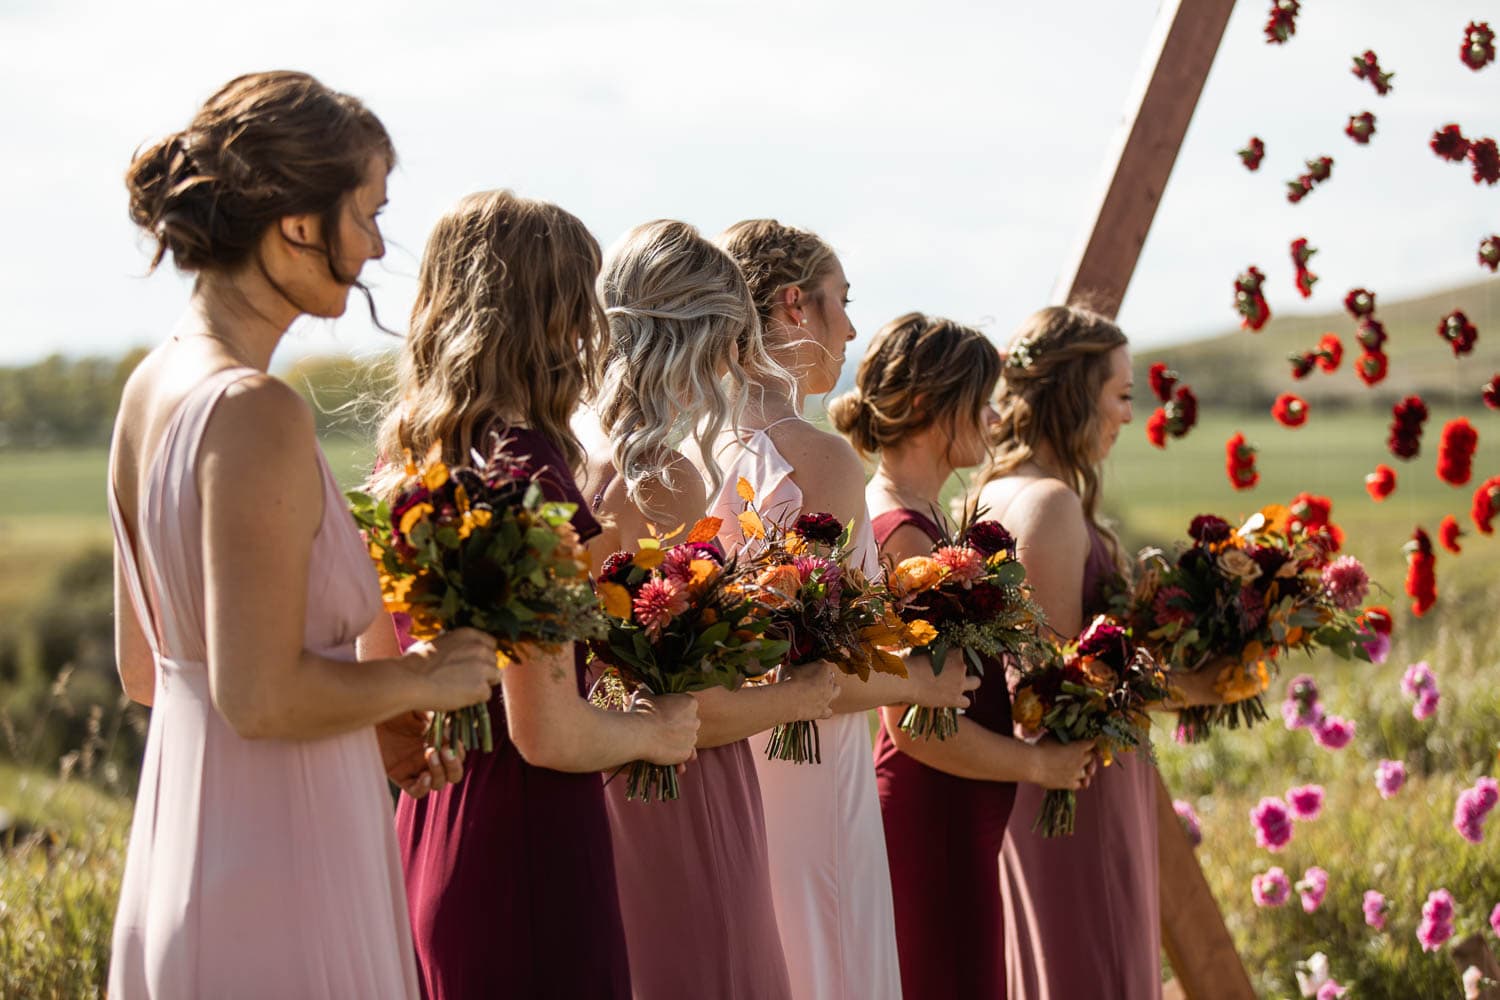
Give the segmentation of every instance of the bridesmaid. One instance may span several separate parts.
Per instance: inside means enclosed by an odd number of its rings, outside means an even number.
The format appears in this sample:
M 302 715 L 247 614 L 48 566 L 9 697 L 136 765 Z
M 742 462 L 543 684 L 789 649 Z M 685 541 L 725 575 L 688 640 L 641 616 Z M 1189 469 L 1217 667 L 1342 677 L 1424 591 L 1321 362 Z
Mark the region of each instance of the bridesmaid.
M 608 443 L 589 459 L 589 481 L 604 530 L 591 544 L 596 570 L 609 553 L 634 547 L 653 530 L 662 535 L 701 519 L 724 478 L 709 452 L 723 428 L 737 423 L 747 381 L 787 378 L 767 354 L 750 292 L 734 260 L 686 223 L 659 220 L 633 229 L 608 254 L 600 284 L 611 332 L 596 409 Z M 784 1000 L 792 995 L 773 908 L 763 807 L 748 737 L 781 722 L 827 718 L 836 687 L 831 664 L 819 663 L 795 670 L 788 683 L 700 692 L 698 757 L 675 802 L 627 802 L 622 781 L 610 781 L 606 789 L 634 991 L 640 1000 L 667 1000 L 697 996 L 739 1000 Z M 706 490 L 702 475 L 674 446 L 690 432 L 709 478 Z
M 189 309 L 171 337 L 143 359 L 125 386 L 111 450 L 109 503 L 115 534 L 116 656 L 126 693 L 153 708 L 113 937 L 108 994 L 113 997 L 416 997 L 418 987 L 375 725 L 423 707 L 455 708 L 485 697 L 498 679 L 491 638 L 462 629 L 400 658 L 354 663 L 355 638 L 384 618 L 375 573 L 315 438 L 312 411 L 293 390 L 265 373 L 275 348 L 297 316 L 340 317 L 364 264 L 384 253 L 377 221 L 395 154 L 383 125 L 358 101 L 297 72 L 239 76 L 211 97 L 186 128 L 138 154 L 126 175 L 131 218 L 157 242 L 153 267 L 167 257 L 195 278 Z M 449 775 L 418 750 L 406 764 L 399 736 L 391 745 L 396 778 L 416 795 Z
M 822 764 L 797 764 L 764 757 L 769 733 L 751 740 L 765 806 L 774 902 L 795 998 L 846 998 L 877 999 L 901 996 L 890 880 L 873 765 L 868 710 L 881 705 L 913 702 L 933 707 L 964 707 L 977 680 L 951 670 L 935 676 L 926 657 L 908 661 L 909 678 L 875 673 L 867 683 L 842 676 L 832 718 L 821 724 Z M 863 497 L 864 471 L 854 450 L 841 437 L 821 431 L 800 415 L 805 396 L 833 390 L 854 330 L 846 311 L 849 285 L 833 249 L 815 235 L 768 219 L 736 223 L 720 239 L 745 274 L 774 359 L 794 376 L 793 388 L 778 380 L 752 382 L 746 387 L 743 423 L 720 449 L 724 483 L 713 500 L 715 514 L 732 527 L 743 506 L 734 488 L 742 475 L 755 487 L 758 508 L 775 519 L 791 519 L 803 510 L 828 512 L 853 527 L 854 556 L 870 574 L 879 571 L 878 555 Z M 727 526 L 720 538 L 729 549 L 743 541 L 735 528 Z
M 497 740 L 494 752 L 472 754 L 461 781 L 421 800 L 403 799 L 397 809 L 397 825 L 423 991 L 434 1000 L 483 996 L 624 998 L 630 995 L 630 979 L 600 772 L 637 759 L 678 765 L 691 757 L 698 730 L 696 702 L 683 694 L 642 700 L 631 713 L 599 711 L 583 699 L 584 649 L 575 644 L 555 654 L 537 650 L 504 668 L 501 689 L 488 703 Z M 410 335 L 401 352 L 395 407 L 381 428 L 380 454 L 437 454 L 452 464 L 497 447 L 534 469 L 548 498 L 578 505 L 572 524 L 585 542 L 600 531 L 573 479 L 584 456 L 568 425 L 608 334 L 594 287 L 601 263 L 598 245 L 579 220 L 553 205 L 493 190 L 468 196 L 437 222 L 423 255 Z
M 1019 780 L 1047 788 L 1077 789 L 1085 784 L 1093 762 L 1092 743 L 1029 745 L 1013 738 L 1003 661 L 991 660 L 955 735 L 944 740 L 912 738 L 898 728 L 906 706 L 885 706 L 874 758 L 890 862 L 903 990 L 908 997 L 961 1000 L 1006 996 L 1002 911 L 996 864 Z M 984 433 L 995 415 L 989 403 L 1001 373 L 1001 356 L 981 333 L 948 320 L 911 312 L 887 324 L 875 336 L 859 369 L 855 388 L 830 404 L 832 422 L 862 454 L 879 453 L 879 465 L 865 493 L 882 559 L 889 566 L 911 556 L 929 554 L 944 535 L 938 523 L 942 488 L 957 469 L 979 464 L 986 456 Z M 943 672 L 966 670 L 961 653 L 949 653 Z
M 1118 539 L 1099 522 L 1100 466 L 1132 415 L 1132 371 L 1126 337 L 1114 323 L 1085 309 L 1058 306 L 1031 315 L 1013 339 L 1004 368 L 992 457 L 982 473 L 978 503 L 1013 532 L 1036 600 L 1059 636 L 1073 638 L 1093 615 L 1105 610 L 1105 583 L 1125 569 Z M 1161 997 L 1155 770 L 1142 755 L 1118 755 L 1078 797 L 1075 835 L 1048 840 L 1030 832 L 1044 793 L 1041 785 L 1020 785 L 1001 857 L 1006 959 L 1011 1000 L 1091 996 L 1144 1000 Z M 1180 680 L 1191 704 L 1213 700 L 1208 672 Z

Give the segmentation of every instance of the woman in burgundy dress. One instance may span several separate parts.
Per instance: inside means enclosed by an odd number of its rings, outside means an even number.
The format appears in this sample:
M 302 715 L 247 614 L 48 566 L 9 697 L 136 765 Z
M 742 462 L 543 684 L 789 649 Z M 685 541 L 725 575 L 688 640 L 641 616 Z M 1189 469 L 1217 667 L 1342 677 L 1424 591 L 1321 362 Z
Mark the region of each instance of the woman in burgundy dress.
M 1092 768 L 1092 745 L 1044 742 L 1033 747 L 1013 738 L 1003 664 L 991 661 L 956 734 L 945 740 L 914 739 L 897 728 L 905 706 L 885 706 L 874 756 L 890 862 L 903 993 L 932 1000 L 1004 997 L 1005 989 L 1002 913 L 997 861 L 1018 781 L 1034 781 L 1047 788 L 1079 788 Z M 942 486 L 956 470 L 984 460 L 984 427 L 994 415 L 987 403 L 1001 374 L 1000 355 L 981 333 L 947 320 L 910 312 L 877 332 L 859 369 L 855 389 L 834 401 L 829 410 L 836 427 L 864 454 L 879 454 L 879 465 L 866 493 L 883 561 L 890 563 L 930 552 L 943 533 L 937 522 Z M 943 669 L 964 671 L 962 655 L 953 651 Z
M 470 752 L 462 780 L 419 800 L 401 799 L 397 823 L 423 994 L 432 998 L 491 997 L 626 998 L 631 991 L 609 830 L 599 773 L 639 758 L 670 766 L 690 759 L 698 730 L 696 703 L 687 695 L 647 699 L 631 712 L 603 712 L 583 700 L 583 650 L 569 647 L 557 655 L 538 651 L 505 667 L 500 694 L 489 702 L 497 742 L 493 753 Z M 597 243 L 578 220 L 555 206 L 494 191 L 468 196 L 437 223 L 424 254 L 411 330 L 401 356 L 397 400 L 381 432 L 381 454 L 439 455 L 449 463 L 467 463 L 471 450 L 501 450 L 535 470 L 548 497 L 579 505 L 572 524 L 585 540 L 600 530 L 572 477 L 584 456 L 568 425 L 607 331 L 594 288 L 601 261 Z
M 1125 335 L 1110 320 L 1076 307 L 1049 307 L 1028 318 L 1012 342 L 1004 368 L 992 457 L 982 476 L 978 502 L 1013 532 L 1035 599 L 1060 637 L 1074 637 L 1105 605 L 1103 588 L 1122 566 L 1118 540 L 1098 522 L 1099 467 L 1132 415 L 1130 356 Z M 1075 834 L 1048 840 L 1030 831 L 1044 793 L 1038 785 L 1020 785 L 1001 861 L 1009 996 L 1014 1000 L 1068 1000 L 1077 996 L 1153 1000 L 1161 995 L 1155 776 L 1153 765 L 1138 753 L 1119 754 L 1078 796 Z M 1191 704 L 1212 700 L 1211 679 L 1207 671 L 1179 681 Z

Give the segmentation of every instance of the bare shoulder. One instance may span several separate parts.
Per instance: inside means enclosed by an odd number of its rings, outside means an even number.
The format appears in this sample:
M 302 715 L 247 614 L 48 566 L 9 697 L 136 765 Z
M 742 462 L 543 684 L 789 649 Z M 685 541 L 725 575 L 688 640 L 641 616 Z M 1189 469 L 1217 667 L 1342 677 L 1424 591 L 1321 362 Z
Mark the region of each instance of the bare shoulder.
M 1061 481 L 1048 477 L 1036 477 L 1014 485 L 1000 521 L 1020 539 L 1046 538 L 1053 542 L 1087 545 L 1087 530 L 1082 501 L 1078 494 Z
M 207 460 L 218 458 L 253 462 L 253 474 L 258 477 L 274 476 L 283 471 L 304 466 L 308 455 L 316 448 L 315 422 L 311 406 L 285 382 L 265 373 L 257 373 L 238 380 L 227 388 L 208 419 L 199 452 Z
M 794 420 L 777 428 L 772 435 L 779 452 L 797 471 L 814 470 L 819 477 L 843 479 L 850 476 L 862 491 L 865 478 L 864 468 L 852 446 L 842 436 L 822 430 L 810 423 Z
M 685 456 L 679 452 L 672 450 L 659 475 L 643 480 L 639 488 L 638 505 L 644 513 L 648 510 L 673 522 L 660 526 L 669 530 L 680 524 L 690 526 L 706 513 L 708 506 L 707 486 L 699 469 Z

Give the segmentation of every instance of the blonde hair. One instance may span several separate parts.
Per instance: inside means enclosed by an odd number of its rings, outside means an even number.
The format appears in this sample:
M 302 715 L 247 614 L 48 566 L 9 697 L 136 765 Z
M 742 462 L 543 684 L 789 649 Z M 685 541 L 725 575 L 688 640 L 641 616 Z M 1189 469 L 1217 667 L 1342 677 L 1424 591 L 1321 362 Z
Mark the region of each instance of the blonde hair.
M 597 407 L 601 427 L 611 441 L 614 464 L 626 482 L 628 495 L 639 505 L 640 488 L 647 479 L 659 476 L 670 490 L 665 466 L 672 443 L 691 431 L 710 478 L 710 496 L 722 486 L 722 471 L 712 455 L 713 443 L 728 423 L 737 429 L 748 383 L 790 378 L 766 353 L 759 316 L 744 278 L 735 260 L 685 222 L 661 220 L 634 227 L 609 252 L 598 284 L 610 328 L 610 344 L 601 361 Z
M 812 299 L 816 297 L 818 283 L 830 273 L 838 261 L 833 249 L 817 235 L 770 219 L 756 219 L 738 222 L 724 231 L 717 241 L 740 266 L 761 319 L 768 322 L 781 295 L 787 288 L 796 287 Z
M 976 479 L 978 485 L 1009 475 L 1033 458 L 1038 447 L 1046 443 L 1062 468 L 1066 482 L 1080 495 L 1086 519 L 1105 539 L 1117 564 L 1122 554 L 1118 537 L 1098 520 L 1100 474 L 1097 453 L 1100 431 L 1098 400 L 1111 372 L 1110 353 L 1129 342 L 1118 326 L 1098 313 L 1074 306 L 1054 306 L 1040 310 L 1025 321 L 1012 339 L 1003 370 L 991 457 Z
M 396 466 L 384 485 L 391 486 L 407 449 L 419 459 L 436 451 L 446 463 L 468 463 L 471 450 L 485 452 L 492 443 L 483 439 L 496 421 L 519 422 L 535 430 L 556 446 L 573 469 L 581 467 L 584 453 L 569 424 L 583 394 L 592 388 L 596 361 L 608 338 L 607 322 L 594 288 L 602 260 L 598 243 L 578 219 L 557 206 L 499 190 L 468 195 L 438 221 L 424 249 L 410 331 L 400 355 L 394 401 L 379 433 L 379 454 Z
M 910 312 L 886 324 L 874 336 L 859 367 L 854 389 L 830 401 L 828 412 L 833 425 L 864 456 L 900 441 L 911 433 L 945 421 L 952 431 L 960 418 L 974 418 L 994 392 L 1002 371 L 999 352 L 981 332 L 947 319 Z

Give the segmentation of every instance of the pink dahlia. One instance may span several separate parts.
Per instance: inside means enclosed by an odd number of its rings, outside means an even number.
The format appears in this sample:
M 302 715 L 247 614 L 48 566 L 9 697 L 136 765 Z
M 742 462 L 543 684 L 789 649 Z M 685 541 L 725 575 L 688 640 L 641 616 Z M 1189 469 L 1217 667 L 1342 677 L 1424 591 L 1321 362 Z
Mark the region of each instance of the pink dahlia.
M 1178 606 L 1173 606 L 1171 601 L 1188 598 L 1187 590 L 1176 586 L 1166 586 L 1159 589 L 1154 599 L 1152 608 L 1155 621 L 1161 625 L 1176 621 L 1186 625 L 1192 622 L 1194 616 L 1189 609 Z
M 1372 889 L 1365 891 L 1362 905 L 1365 921 L 1367 925 L 1377 930 L 1384 930 L 1386 925 L 1386 918 L 1388 907 L 1385 897 L 1378 891 Z
M 1184 800 L 1174 800 L 1173 808 L 1181 823 L 1190 841 L 1194 847 L 1199 846 L 1202 841 L 1201 825 L 1195 811 L 1190 803 Z
M 648 635 L 654 639 L 671 622 L 672 618 L 686 611 L 689 605 L 687 593 L 667 579 L 654 579 L 645 583 L 638 592 L 633 603 L 636 620 L 646 627 Z
M 966 547 L 949 546 L 939 548 L 932 557 L 947 570 L 948 577 L 962 584 L 966 589 L 984 578 L 985 570 L 983 557 L 977 550 Z
M 1323 748 L 1331 750 L 1341 750 L 1351 742 L 1355 734 L 1356 726 L 1355 721 L 1332 715 L 1325 715 L 1313 728 L 1314 740 Z
M 1420 695 L 1424 690 L 1436 690 L 1436 679 L 1427 661 L 1420 661 L 1410 665 L 1405 672 L 1401 681 L 1401 689 L 1407 697 L 1414 698 Z
M 1289 811 L 1281 799 L 1270 797 L 1265 797 L 1251 810 L 1250 817 L 1255 828 L 1257 845 L 1274 852 L 1279 851 L 1290 842 L 1292 834 L 1292 823 Z
M 1318 785 L 1306 785 L 1292 788 L 1287 791 L 1285 799 L 1292 811 L 1293 819 L 1300 821 L 1313 821 L 1320 815 L 1324 800 L 1324 789 Z
M 1326 893 L 1328 882 L 1328 873 L 1320 867 L 1314 866 L 1306 870 L 1303 877 L 1295 886 L 1300 896 L 1304 912 L 1313 913 L 1320 907 Z
M 1323 587 L 1336 606 L 1343 610 L 1353 610 L 1363 602 L 1369 591 L 1369 578 L 1362 564 L 1354 556 L 1342 556 L 1324 568 L 1322 576 Z
M 1478 780 L 1474 786 L 1461 792 L 1454 807 L 1453 826 L 1465 839 L 1473 843 L 1481 843 L 1484 838 L 1483 828 L 1489 814 L 1500 799 L 1495 778 L 1483 777 Z
M 1281 867 L 1272 867 L 1262 874 L 1256 875 L 1252 878 L 1252 897 L 1256 905 L 1262 907 L 1280 907 L 1290 898 L 1291 883 Z
M 1420 721 L 1424 721 L 1436 713 L 1440 698 L 1439 692 L 1435 688 L 1420 692 L 1413 706 L 1413 717 Z
M 1405 784 L 1407 777 L 1407 773 L 1404 762 L 1393 760 L 1384 759 L 1379 762 L 1375 772 L 1375 781 L 1377 789 L 1382 798 L 1387 800 L 1393 798 Z
M 1324 714 L 1315 679 L 1308 675 L 1299 675 L 1289 683 L 1286 696 L 1282 706 L 1282 714 L 1285 726 L 1289 730 L 1308 728 L 1315 726 Z
M 1438 889 L 1431 892 L 1422 908 L 1422 918 L 1417 931 L 1417 936 L 1424 951 L 1436 951 L 1453 936 L 1454 901 L 1450 893 L 1445 889 Z

